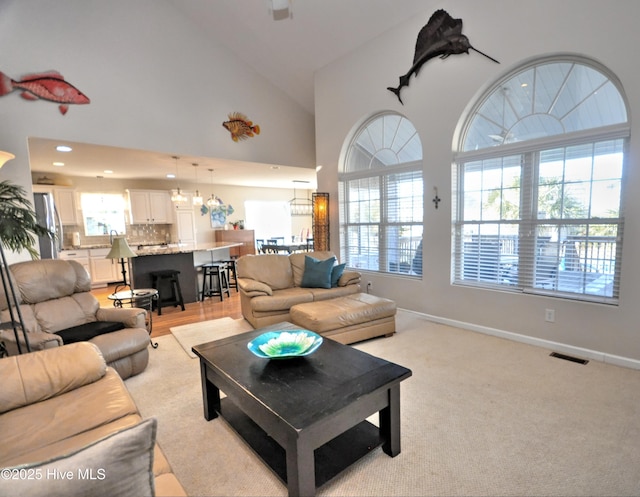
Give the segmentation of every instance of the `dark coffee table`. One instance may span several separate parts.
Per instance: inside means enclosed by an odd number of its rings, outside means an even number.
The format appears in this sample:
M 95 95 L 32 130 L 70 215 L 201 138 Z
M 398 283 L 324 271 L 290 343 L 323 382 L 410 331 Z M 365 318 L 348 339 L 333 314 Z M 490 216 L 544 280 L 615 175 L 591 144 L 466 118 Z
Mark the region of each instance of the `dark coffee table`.
M 287 484 L 289 496 L 314 495 L 316 489 L 381 444 L 385 453 L 393 457 L 400 453 L 400 382 L 412 375 L 411 370 L 326 338 L 318 350 L 309 356 L 290 359 L 269 360 L 256 357 L 247 348 L 247 343 L 264 332 L 300 328 L 290 323 L 278 324 L 196 346 L 192 349 L 200 358 L 205 420 L 211 420 L 221 415 L 274 471 Z M 379 412 L 379 429 L 365 419 Z M 220 390 L 227 395 L 221 401 Z

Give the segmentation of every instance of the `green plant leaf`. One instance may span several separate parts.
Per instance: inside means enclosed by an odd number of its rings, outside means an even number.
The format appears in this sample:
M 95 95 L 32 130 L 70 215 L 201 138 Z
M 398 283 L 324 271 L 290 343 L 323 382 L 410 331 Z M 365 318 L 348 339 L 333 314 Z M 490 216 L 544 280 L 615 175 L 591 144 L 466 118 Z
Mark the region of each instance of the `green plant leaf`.
M 39 255 L 35 247 L 35 236 L 46 236 L 53 239 L 55 235 L 45 227 L 38 224 L 31 202 L 27 199 L 26 192 L 21 186 L 12 184 L 8 181 L 1 181 L 0 186 L 0 241 L 3 247 L 15 252 L 27 251 L 33 259 L 37 259 Z

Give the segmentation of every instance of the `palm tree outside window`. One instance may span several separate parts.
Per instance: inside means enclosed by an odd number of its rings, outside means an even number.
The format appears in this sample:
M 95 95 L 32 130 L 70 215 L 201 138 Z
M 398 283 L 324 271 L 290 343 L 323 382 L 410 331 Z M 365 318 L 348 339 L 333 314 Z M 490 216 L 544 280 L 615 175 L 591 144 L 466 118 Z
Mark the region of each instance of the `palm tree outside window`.
M 541 294 L 614 304 L 618 302 L 623 232 L 623 178 L 630 127 L 622 86 L 606 68 L 584 57 L 564 55 L 536 60 L 516 69 L 499 81 L 478 100 L 463 124 L 455 157 L 452 274 L 454 284 Z

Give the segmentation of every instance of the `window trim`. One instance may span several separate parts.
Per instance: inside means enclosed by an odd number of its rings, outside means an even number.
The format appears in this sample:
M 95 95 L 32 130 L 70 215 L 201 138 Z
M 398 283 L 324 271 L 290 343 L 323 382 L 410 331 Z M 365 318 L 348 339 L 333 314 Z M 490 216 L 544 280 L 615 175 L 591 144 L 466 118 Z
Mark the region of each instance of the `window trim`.
M 422 278 L 422 269 L 420 275 L 383 269 L 388 267 L 387 231 L 389 227 L 410 225 L 423 227 L 424 217 L 424 200 L 422 203 L 422 211 L 419 219 L 406 222 L 398 221 L 388 222 L 389 177 L 393 175 L 409 174 L 419 174 L 423 193 L 419 196 L 424 199 L 424 178 L 422 142 L 416 129 L 412 122 L 402 114 L 392 111 L 383 111 L 375 114 L 357 124 L 353 132 L 345 142 L 345 151 L 338 175 L 340 234 L 340 256 L 342 261 L 349 263 L 351 248 L 348 239 L 350 227 L 365 226 L 375 226 L 378 230 L 378 245 L 377 250 L 378 268 L 358 267 L 359 270 L 395 276 L 404 276 L 412 278 Z M 399 152 L 416 137 L 420 143 L 420 159 L 394 164 L 376 166 L 354 171 L 348 171 L 351 154 L 356 142 L 372 123 L 387 116 L 396 117 L 409 123 L 414 129 L 414 133 L 407 139 L 398 151 Z M 353 181 L 376 178 L 378 187 L 377 187 L 380 203 L 380 220 L 376 222 L 361 221 L 357 222 L 349 222 L 350 195 L 349 183 Z M 373 153 L 372 158 L 380 151 L 388 147 L 377 148 Z
M 473 154 L 518 144 L 518 142 L 497 147 L 487 147 L 478 151 L 464 151 L 463 147 L 471 127 L 473 118 L 496 90 L 519 74 L 535 67 L 551 63 L 571 63 L 585 65 L 605 75 L 617 90 L 623 102 L 627 116 L 627 122 L 623 123 L 580 131 L 573 133 L 567 133 L 546 138 L 519 143 L 524 144 L 564 137 L 573 134 L 579 135 L 583 133 L 588 133 L 595 129 L 600 129 L 604 130 L 608 127 L 615 128 L 625 128 L 630 131 L 631 126 L 630 109 L 629 103 L 621 81 L 609 68 L 593 59 L 574 53 L 558 53 L 553 55 L 535 56 L 518 65 L 506 73 L 499 79 L 479 90 L 475 97 L 475 102 L 465 112 L 459 120 L 462 124 L 459 129 L 453 152 L 455 157 L 465 154 Z
M 464 226 L 472 222 L 463 220 L 465 196 L 462 171 L 466 163 L 491 159 L 498 159 L 521 154 L 523 161 L 533 157 L 536 162 L 530 170 L 536 174 L 540 165 L 535 158 L 541 151 L 556 148 L 569 148 L 577 145 L 622 139 L 622 172 L 620 180 L 624 186 L 628 169 L 631 122 L 627 98 L 620 82 L 610 70 L 595 61 L 581 56 L 561 54 L 556 56 L 536 58 L 516 67 L 494 83 L 485 88 L 475 102 L 461 118 L 457 142 L 457 150 L 453 150 L 452 205 L 452 235 L 451 284 L 476 288 L 557 297 L 565 299 L 618 305 L 620 300 L 622 253 L 622 244 L 625 220 L 624 213 L 625 194 L 623 188 L 620 192 L 620 205 L 617 217 L 606 220 L 619 226 L 615 250 L 614 290 L 612 296 L 544 289 L 535 284 L 512 286 L 498 282 L 466 280 L 462 276 L 460 259 L 464 254 L 463 246 L 464 240 L 463 232 Z M 463 148 L 477 112 L 500 87 L 525 71 L 545 64 L 566 62 L 584 65 L 599 72 L 613 84 L 618 92 L 626 111 L 626 122 L 529 140 L 504 144 L 466 151 Z M 520 226 L 519 233 L 526 229 L 534 230 L 546 223 L 536 215 L 528 216 L 522 215 L 511 222 Z M 587 217 L 576 220 L 570 219 L 550 219 L 550 224 L 562 225 L 581 224 L 595 225 L 598 217 Z M 510 219 L 499 219 L 485 222 L 498 225 L 510 223 Z M 524 194 L 530 196 L 538 190 L 532 183 Z M 531 254 L 518 252 L 518 259 L 532 255 L 536 261 L 535 250 Z M 518 239 L 526 244 L 528 239 L 519 235 Z

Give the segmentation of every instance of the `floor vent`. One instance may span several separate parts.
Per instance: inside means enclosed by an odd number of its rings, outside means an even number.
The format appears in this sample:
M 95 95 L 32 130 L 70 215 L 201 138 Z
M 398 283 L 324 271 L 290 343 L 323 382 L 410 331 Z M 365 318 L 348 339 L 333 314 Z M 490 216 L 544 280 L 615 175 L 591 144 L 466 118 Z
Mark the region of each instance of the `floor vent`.
M 585 365 L 589 362 L 588 360 L 575 357 L 555 352 L 553 352 L 549 356 L 553 357 Z

